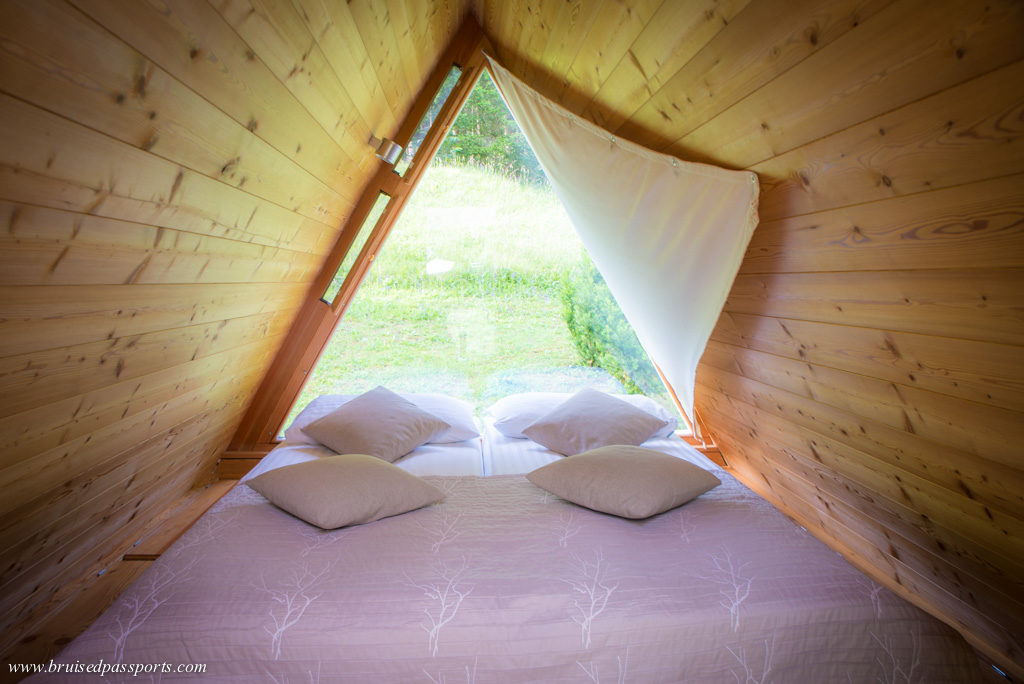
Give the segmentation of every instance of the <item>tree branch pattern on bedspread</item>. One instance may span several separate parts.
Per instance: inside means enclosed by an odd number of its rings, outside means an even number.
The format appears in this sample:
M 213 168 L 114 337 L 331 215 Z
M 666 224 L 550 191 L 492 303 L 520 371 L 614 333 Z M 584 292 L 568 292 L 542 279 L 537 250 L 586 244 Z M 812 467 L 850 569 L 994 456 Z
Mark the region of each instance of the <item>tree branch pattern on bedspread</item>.
M 716 472 L 724 484 L 678 509 L 644 520 L 628 520 L 584 509 L 544 493 L 520 475 L 485 477 L 426 477 L 448 494 L 439 504 L 363 525 L 325 532 L 290 516 L 244 486 L 236 487 L 143 574 L 126 593 L 58 658 L 62 661 L 205 662 L 212 682 L 410 681 L 478 684 L 523 681 L 602 682 L 734 682 L 745 684 L 798 681 L 886 682 L 891 684 L 973 681 L 975 661 L 949 629 L 869 580 L 724 473 Z

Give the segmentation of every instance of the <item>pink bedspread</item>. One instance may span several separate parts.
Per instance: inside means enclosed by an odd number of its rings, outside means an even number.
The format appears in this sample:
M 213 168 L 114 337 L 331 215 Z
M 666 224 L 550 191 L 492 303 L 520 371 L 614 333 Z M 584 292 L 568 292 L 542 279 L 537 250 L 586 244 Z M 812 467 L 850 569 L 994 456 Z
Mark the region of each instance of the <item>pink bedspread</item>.
M 184 677 L 206 681 L 487 682 L 976 682 L 977 665 L 959 635 L 874 583 L 729 476 L 719 472 L 724 485 L 680 508 L 645 521 L 629 521 L 582 509 L 543 492 L 521 477 L 426 477 L 449 493 L 442 504 L 362 526 L 324 533 L 279 510 L 244 485 L 235 488 L 167 552 L 107 612 L 59 656 L 62 662 L 206 663 L 206 675 Z

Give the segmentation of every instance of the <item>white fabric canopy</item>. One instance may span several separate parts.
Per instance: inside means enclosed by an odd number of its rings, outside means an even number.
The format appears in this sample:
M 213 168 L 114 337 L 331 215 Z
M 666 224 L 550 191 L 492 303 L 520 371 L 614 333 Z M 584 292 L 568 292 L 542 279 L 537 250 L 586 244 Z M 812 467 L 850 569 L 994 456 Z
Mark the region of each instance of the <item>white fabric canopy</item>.
M 493 78 L 562 202 L 583 243 L 651 359 L 658 365 L 691 419 L 697 365 L 721 311 L 757 222 L 758 181 L 755 174 L 682 161 L 618 138 L 548 100 L 489 58 Z

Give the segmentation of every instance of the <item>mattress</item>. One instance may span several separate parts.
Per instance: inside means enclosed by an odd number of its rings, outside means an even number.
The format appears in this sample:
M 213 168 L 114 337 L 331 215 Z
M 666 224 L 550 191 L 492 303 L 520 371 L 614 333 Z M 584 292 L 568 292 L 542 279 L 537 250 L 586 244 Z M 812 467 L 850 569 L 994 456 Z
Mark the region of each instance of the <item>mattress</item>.
M 521 475 L 425 477 L 447 493 L 442 503 L 364 525 L 324 532 L 281 511 L 245 485 L 236 486 L 140 577 L 109 609 L 59 656 L 57 662 L 204 663 L 203 681 L 502 682 L 892 682 L 973 682 L 979 675 L 970 650 L 954 631 L 877 585 L 722 470 L 709 465 L 724 484 L 681 507 L 639 522 L 582 509 L 537 488 Z M 52 674 L 37 681 L 61 681 Z
M 489 476 L 496 475 L 523 474 L 566 457 L 529 439 L 507 437 L 495 428 L 491 421 L 486 421 L 484 428 L 484 435 L 482 448 L 483 474 Z M 639 446 L 664 452 L 693 463 L 705 469 L 718 473 L 720 468 L 694 448 L 676 436 L 648 440 Z
M 418 476 L 429 475 L 483 475 L 483 467 L 481 437 L 460 442 L 422 445 L 396 461 L 394 465 Z M 335 455 L 335 452 L 321 445 L 295 444 L 286 441 L 281 443 L 260 460 L 256 466 L 239 481 L 244 482 L 273 469 Z

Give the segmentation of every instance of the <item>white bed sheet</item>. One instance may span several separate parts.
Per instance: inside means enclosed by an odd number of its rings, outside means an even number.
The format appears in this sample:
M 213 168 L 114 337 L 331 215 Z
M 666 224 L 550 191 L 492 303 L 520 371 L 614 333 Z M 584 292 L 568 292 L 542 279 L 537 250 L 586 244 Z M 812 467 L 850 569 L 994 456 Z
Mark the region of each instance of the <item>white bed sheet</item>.
M 417 476 L 432 475 L 448 476 L 483 475 L 483 466 L 481 438 L 476 438 L 460 442 L 437 444 L 427 444 L 419 447 L 396 461 L 394 465 Z M 260 463 L 239 481 L 244 482 L 273 469 L 335 455 L 334 451 L 320 445 L 298 444 L 283 442 L 261 459 Z
M 565 457 L 529 439 L 507 437 L 497 430 L 489 419 L 484 425 L 483 454 L 483 474 L 487 476 L 514 474 L 524 474 Z M 685 460 L 712 472 L 720 471 L 719 467 L 694 448 L 678 437 L 672 436 L 648 440 L 639 446 L 664 452 Z

